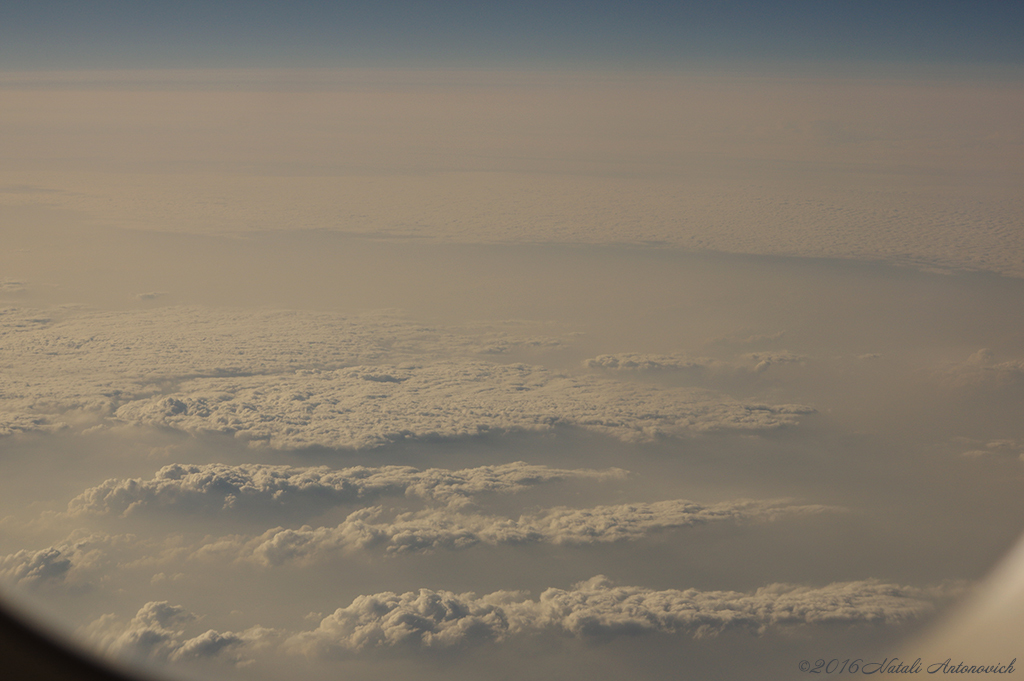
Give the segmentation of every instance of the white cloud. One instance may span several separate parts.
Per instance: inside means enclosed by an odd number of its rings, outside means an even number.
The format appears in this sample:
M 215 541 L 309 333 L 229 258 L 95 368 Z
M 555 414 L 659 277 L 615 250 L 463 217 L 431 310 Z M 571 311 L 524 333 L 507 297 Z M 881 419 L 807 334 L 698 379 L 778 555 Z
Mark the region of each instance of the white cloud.
M 451 649 L 489 642 L 498 643 L 516 637 L 556 634 L 598 642 L 626 635 L 655 634 L 702 638 L 733 630 L 759 636 L 770 630 L 790 631 L 801 628 L 835 625 L 887 626 L 912 621 L 931 613 L 937 604 L 958 594 L 962 586 L 944 585 L 922 588 L 883 583 L 872 580 L 836 583 L 821 587 L 774 583 L 751 592 L 683 590 L 657 590 L 636 586 L 617 586 L 601 575 L 567 589 L 547 588 L 536 601 L 522 591 L 499 591 L 484 595 L 424 589 L 402 593 L 386 592 L 362 595 L 320 620 L 315 629 L 290 633 L 258 626 L 239 632 L 208 630 L 191 636 L 199 618 L 181 606 L 164 601 L 149 601 L 126 623 L 109 614 L 101 617 L 79 631 L 99 648 L 113 654 L 171 663 L 217 657 L 236 663 L 262 649 L 302 656 L 358 655 L 386 649 L 403 648 L 411 652 L 428 649 Z
M 337 651 L 363 651 L 400 646 L 415 648 L 444 648 L 484 641 L 500 641 L 512 635 L 551 632 L 592 639 L 647 633 L 674 634 L 698 638 L 738 629 L 759 635 L 769 629 L 832 625 L 891 625 L 913 620 L 932 611 L 936 603 L 957 590 L 949 587 L 918 588 L 870 581 L 835 583 L 822 587 L 774 584 L 750 592 L 682 590 L 655 590 L 634 586 L 615 586 L 601 575 L 566 590 L 550 588 L 533 601 L 520 592 L 497 592 L 483 596 L 422 589 L 401 594 L 386 592 L 357 597 L 351 604 L 324 618 L 316 629 L 292 636 L 285 644 L 290 651 L 301 654 L 322 654 Z
M 152 479 L 110 479 L 85 491 L 68 503 L 68 515 L 115 513 L 125 515 L 144 509 L 175 509 L 185 511 L 275 509 L 300 508 L 318 510 L 347 503 L 364 502 L 384 496 L 410 496 L 453 505 L 465 504 L 475 495 L 485 492 L 512 493 L 530 486 L 558 480 L 586 478 L 595 479 L 622 478 L 627 473 L 619 468 L 600 471 L 584 469 L 568 470 L 517 462 L 508 464 L 453 470 L 435 468 L 422 470 L 407 466 L 355 467 L 341 469 L 255 464 L 172 464 L 159 469 Z
M 760 636 L 770 630 L 785 632 L 821 626 L 890 626 L 912 621 L 932 613 L 937 605 L 959 595 L 965 587 L 957 582 L 918 588 L 870 580 L 833 583 L 822 587 L 774 583 L 751 592 L 654 589 L 637 586 L 617 586 L 600 574 L 569 589 L 549 588 L 534 600 L 524 591 L 498 591 L 485 595 L 426 589 L 402 593 L 382 592 L 359 596 L 320 620 L 313 630 L 294 632 L 255 626 L 240 632 L 198 631 L 199 616 L 167 601 L 148 601 L 127 623 L 108 613 L 79 631 L 107 653 L 171 663 L 217 657 L 236 664 L 260 650 L 308 657 L 362 654 L 401 647 L 409 651 L 456 648 L 523 637 L 553 634 L 599 642 L 622 636 L 655 634 L 702 638 L 733 630 Z

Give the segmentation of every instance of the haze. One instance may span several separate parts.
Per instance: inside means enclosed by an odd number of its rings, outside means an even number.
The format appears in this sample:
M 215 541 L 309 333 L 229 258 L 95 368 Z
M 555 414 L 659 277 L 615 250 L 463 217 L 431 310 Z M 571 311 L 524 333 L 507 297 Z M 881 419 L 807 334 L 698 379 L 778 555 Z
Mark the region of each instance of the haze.
M 910 658 L 995 665 L 1019 656 L 1019 556 L 999 565 L 1023 532 L 1024 372 L 1023 91 L 1013 65 L 910 66 L 689 63 L 682 69 L 667 37 L 627 70 L 587 52 L 604 19 L 565 38 L 573 59 L 538 64 L 522 56 L 474 68 L 412 39 L 407 49 L 437 58 L 392 65 L 368 48 L 357 58 L 295 64 L 224 43 L 246 68 L 209 56 L 132 64 L 108 51 L 78 51 L 87 69 L 54 54 L 37 68 L 21 47 L 0 78 L 0 367 L 0 571 L 6 595 L 83 645 L 160 678 L 659 679 L 798 678 L 801 660 Z

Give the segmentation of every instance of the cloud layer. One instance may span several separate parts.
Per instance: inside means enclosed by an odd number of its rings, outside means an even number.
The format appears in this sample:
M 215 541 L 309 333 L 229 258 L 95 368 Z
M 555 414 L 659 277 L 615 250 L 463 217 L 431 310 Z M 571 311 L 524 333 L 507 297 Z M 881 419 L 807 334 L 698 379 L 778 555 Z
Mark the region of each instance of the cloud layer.
M 801 355 L 784 351 L 762 351 L 742 355 L 734 361 L 726 361 L 702 357 L 696 358 L 678 354 L 656 354 L 628 353 L 606 354 L 585 360 L 582 364 L 588 368 L 611 372 L 634 373 L 679 373 L 695 378 L 711 375 L 722 375 L 762 373 L 774 364 L 803 363 L 807 358 Z
M 725 521 L 772 520 L 779 516 L 797 513 L 817 513 L 835 509 L 822 506 L 800 506 L 785 500 L 750 501 L 744 500 L 705 505 L 685 500 L 668 500 L 659 502 L 615 505 L 578 509 L 561 507 L 543 510 L 514 519 L 489 515 L 460 513 L 447 509 L 433 509 L 400 515 L 393 521 L 378 520 L 384 511 L 379 507 L 362 509 L 351 514 L 338 526 L 294 529 L 275 528 L 254 539 L 227 541 L 206 547 L 207 551 L 225 552 L 253 559 L 262 564 L 273 565 L 294 561 L 305 562 L 329 556 L 333 552 L 381 548 L 390 553 L 464 549 L 479 545 L 519 545 L 541 543 L 557 545 L 584 545 L 638 540 L 661 531 Z
M 292 636 L 287 643 L 294 652 L 321 653 L 337 650 L 360 651 L 398 646 L 443 648 L 486 640 L 498 641 L 513 635 L 553 631 L 589 639 L 658 632 L 699 638 L 734 629 L 763 634 L 767 629 L 838 624 L 894 624 L 912 620 L 932 611 L 935 601 L 947 595 L 943 588 L 924 589 L 869 581 L 836 583 L 821 587 L 775 584 L 747 593 L 729 591 L 669 590 L 660 591 L 633 586 L 616 586 L 600 575 L 566 590 L 550 588 L 534 601 L 517 592 L 497 592 L 480 597 L 426 589 L 402 594 L 387 592 L 357 597 L 351 604 L 324 618 L 315 630 Z
M 61 429 L 76 424 L 115 423 L 168 428 L 194 434 L 221 433 L 271 448 L 369 448 L 404 439 L 459 438 L 487 433 L 548 430 L 560 426 L 591 429 L 627 442 L 718 430 L 765 430 L 791 425 L 813 409 L 800 405 L 771 405 L 738 401 L 716 392 L 682 388 L 662 389 L 599 377 L 559 374 L 535 365 L 486 363 L 478 359 L 516 343 L 544 345 L 541 339 L 511 339 L 488 329 L 476 335 L 431 329 L 386 316 L 344 317 L 322 313 L 163 308 L 136 312 L 82 313 L 71 310 L 42 316 L 14 308 L 0 316 L 0 329 L 5 345 L 0 355 L 12 368 L 4 378 L 0 433 Z
M 936 605 L 963 590 L 956 584 L 922 588 L 870 581 L 837 582 L 823 587 L 774 583 L 751 592 L 683 590 L 657 590 L 636 586 L 617 586 L 600 574 L 569 589 L 548 588 L 534 601 L 525 592 L 499 591 L 484 595 L 424 589 L 402 593 L 382 592 L 360 596 L 322 619 L 315 629 L 291 633 L 257 626 L 240 633 L 209 631 L 191 637 L 186 632 L 197 616 L 166 601 L 146 603 L 127 624 L 110 615 L 102 616 L 82 631 L 104 650 L 163 661 L 177 661 L 222 655 L 235 658 L 273 645 L 286 654 L 316 657 L 365 654 L 397 648 L 409 651 L 458 648 L 490 642 L 495 644 L 516 637 L 554 634 L 600 642 L 624 636 L 656 634 L 703 638 L 734 630 L 760 636 L 768 631 L 839 625 L 886 626 L 911 622 L 934 611 Z
M 383 507 L 375 506 L 355 510 L 336 526 L 273 528 L 257 536 L 235 535 L 201 538 L 178 533 L 156 539 L 75 531 L 66 541 L 37 550 L 22 550 L 0 557 L 0 580 L 34 588 L 54 585 L 85 586 L 95 579 L 108 582 L 120 570 L 150 572 L 181 569 L 181 561 L 249 562 L 269 568 L 286 564 L 309 565 L 357 551 L 382 551 L 393 555 L 439 551 L 456 551 L 478 546 L 546 544 L 557 546 L 578 546 L 637 541 L 665 531 L 715 523 L 768 522 L 790 515 L 840 511 L 835 507 L 796 504 L 789 500 L 736 500 L 706 505 L 682 499 L 580 508 L 557 507 L 537 510 L 512 518 L 464 510 L 468 502 L 479 492 L 513 492 L 529 485 L 570 477 L 620 477 L 623 471 L 566 471 L 516 464 L 460 471 L 418 470 L 401 467 L 342 469 L 339 486 L 323 486 L 318 476 L 324 469 L 289 469 L 285 467 L 261 467 L 251 488 L 252 499 L 233 508 L 253 510 L 283 502 L 276 492 L 311 494 L 320 502 L 323 491 L 342 491 L 329 505 L 403 493 L 447 505 L 388 516 Z M 182 506 L 224 512 L 223 499 L 248 493 L 228 476 L 200 475 L 181 488 L 183 465 L 162 468 L 167 477 L 141 482 L 125 480 L 103 494 L 104 486 L 91 490 L 72 502 L 73 515 L 119 511 L 125 513 Z M 296 473 L 282 478 L 284 485 L 264 484 L 275 473 Z M 241 474 L 249 468 L 244 466 L 230 472 Z M 209 465 L 207 473 L 222 467 Z
M 555 374 L 540 367 L 520 364 L 500 365 L 469 361 L 453 361 L 416 365 L 359 366 L 330 371 L 187 381 L 174 394 L 140 399 L 119 407 L 113 417 L 123 422 L 172 428 L 191 433 L 223 433 L 255 443 L 285 449 L 318 446 L 333 448 L 369 448 L 404 439 L 456 438 L 497 432 L 549 430 L 560 425 L 597 431 L 627 441 L 640 441 L 717 430 L 767 430 L 795 424 L 798 417 L 814 411 L 806 406 L 744 403 L 710 391 L 679 388 L 662 389 L 584 376 L 578 377 Z
M 464 505 L 475 495 L 487 492 L 512 493 L 533 485 L 568 479 L 612 479 L 625 477 L 626 472 L 620 469 L 601 471 L 583 469 L 569 470 L 518 462 L 508 464 L 453 470 L 435 468 L 422 470 L 407 466 L 355 467 L 340 469 L 253 464 L 172 464 L 159 469 L 152 479 L 110 479 L 85 491 L 68 503 L 69 515 L 102 514 L 126 515 L 143 510 L 175 510 L 183 512 L 267 510 L 294 507 L 309 510 L 322 510 L 333 506 L 374 500 L 386 496 L 408 496 L 455 506 Z

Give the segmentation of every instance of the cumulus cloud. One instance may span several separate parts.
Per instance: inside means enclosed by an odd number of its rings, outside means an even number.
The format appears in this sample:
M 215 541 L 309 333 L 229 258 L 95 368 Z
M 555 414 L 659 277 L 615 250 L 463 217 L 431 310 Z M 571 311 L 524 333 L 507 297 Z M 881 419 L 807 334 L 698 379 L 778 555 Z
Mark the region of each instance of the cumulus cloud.
M 434 468 L 422 470 L 407 466 L 355 467 L 340 469 L 254 464 L 172 464 L 159 469 L 152 479 L 110 479 L 85 491 L 69 502 L 68 515 L 115 513 L 125 515 L 144 509 L 175 509 L 184 511 L 274 509 L 298 508 L 315 510 L 348 503 L 363 502 L 385 496 L 409 496 L 452 505 L 465 505 L 475 495 L 486 492 L 513 493 L 534 485 L 566 479 L 604 479 L 625 477 L 626 472 L 618 468 L 601 471 L 583 469 L 568 470 L 516 462 L 508 464 L 453 470 Z
M 630 442 L 718 430 L 767 430 L 795 424 L 798 417 L 814 411 L 807 406 L 745 403 L 711 391 L 683 388 L 660 389 L 587 376 L 578 377 L 556 374 L 536 366 L 517 364 L 498 365 L 471 361 L 449 361 L 418 365 L 385 365 L 359 366 L 331 371 L 301 371 L 285 375 L 185 381 L 174 394 L 135 400 L 118 408 L 114 416 L 123 422 L 172 428 L 191 433 L 222 433 L 275 448 L 329 447 L 334 448 L 369 448 L 404 439 L 456 438 L 494 432 L 549 430 L 559 425 L 597 431 Z
M 112 654 L 164 662 L 180 662 L 217 657 L 230 651 L 235 651 L 248 645 L 258 644 L 275 635 L 275 631 L 258 626 L 239 633 L 210 630 L 192 637 L 186 635 L 187 628 L 198 620 L 197 616 L 178 605 L 172 605 L 166 601 L 153 601 L 145 604 L 128 623 L 121 623 L 112 615 L 105 615 L 84 628 L 82 633 L 100 648 Z
M 870 580 L 834 583 L 822 587 L 774 583 L 751 592 L 654 589 L 637 586 L 618 586 L 601 574 L 568 589 L 548 588 L 535 600 L 523 591 L 498 591 L 485 595 L 426 589 L 402 593 L 384 592 L 358 596 L 351 603 L 320 619 L 315 629 L 290 633 L 256 625 L 242 632 L 196 631 L 199 618 L 183 607 L 166 601 L 151 601 L 142 606 L 128 623 L 110 614 L 98 618 L 79 632 L 109 653 L 163 662 L 218 658 L 237 663 L 246 655 L 272 648 L 286 654 L 308 656 L 356 655 L 391 649 L 420 650 L 461 648 L 488 642 L 499 643 L 513 638 L 555 634 L 598 642 L 626 636 L 657 634 L 701 638 L 736 630 L 757 636 L 772 630 L 784 632 L 823 626 L 888 626 L 913 621 L 932 613 L 938 604 L 958 595 L 964 588 L 959 584 L 913 587 Z
M 52 547 L 36 551 L 21 550 L 15 553 L 0 557 L 0 577 L 7 581 L 17 583 L 34 584 L 42 582 L 62 582 L 71 568 L 72 562 L 60 548 Z
M 380 520 L 384 510 L 380 507 L 361 509 L 351 514 L 338 526 L 314 528 L 306 525 L 298 529 L 275 528 L 254 539 L 228 538 L 202 548 L 196 554 L 213 553 L 244 557 L 265 565 L 314 561 L 337 551 L 380 549 L 393 553 L 439 550 L 458 550 L 480 545 L 515 545 L 541 543 L 557 545 L 584 545 L 639 540 L 657 532 L 717 522 L 759 520 L 773 520 L 779 516 L 800 513 L 818 513 L 835 509 L 814 505 L 796 505 L 787 500 L 743 500 L 704 505 L 683 499 L 657 502 L 601 506 L 582 509 L 559 507 L 521 516 L 517 519 L 481 514 L 460 513 L 451 509 L 436 509 L 400 514 L 392 521 Z
M 30 587 L 63 584 L 74 581 L 86 571 L 100 569 L 109 564 L 109 549 L 135 540 L 130 536 L 91 534 L 85 536 L 73 537 L 62 543 L 37 550 L 20 550 L 0 557 L 0 580 Z
M 736 629 L 758 635 L 768 630 L 827 625 L 891 625 L 913 620 L 931 612 L 937 602 L 957 591 L 951 587 L 918 588 L 870 581 L 835 583 L 822 587 L 774 584 L 750 592 L 682 590 L 655 590 L 634 586 L 616 586 L 600 575 L 567 590 L 550 588 L 534 601 L 521 592 L 497 592 L 482 596 L 424 589 L 400 594 L 389 592 L 361 596 L 323 619 L 316 629 L 289 637 L 285 646 L 294 653 L 319 654 L 398 647 L 421 648 L 447 648 L 484 641 L 500 641 L 515 635 L 551 632 L 592 639 L 649 633 L 674 634 L 698 638 Z

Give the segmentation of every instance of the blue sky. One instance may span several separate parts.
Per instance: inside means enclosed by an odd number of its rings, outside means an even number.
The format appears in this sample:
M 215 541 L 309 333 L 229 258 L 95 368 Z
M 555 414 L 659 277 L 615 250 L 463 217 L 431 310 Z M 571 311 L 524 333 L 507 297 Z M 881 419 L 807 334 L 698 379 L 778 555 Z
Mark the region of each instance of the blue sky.
M 210 3 L 194 0 L 169 2 L 110 0 L 87 2 L 22 0 L 0 9 L 0 68 L 7 70 L 110 68 L 425 66 L 556 66 L 663 67 L 810 62 L 827 64 L 856 63 L 971 64 L 1019 65 L 1024 62 L 1024 41 L 1019 40 L 1019 28 L 1024 25 L 1024 4 L 1011 2 L 880 2 L 793 1 L 772 3 L 731 0 L 720 2 L 627 2 L 603 0 L 488 2 L 406 0 L 374 3 L 248 0 Z

